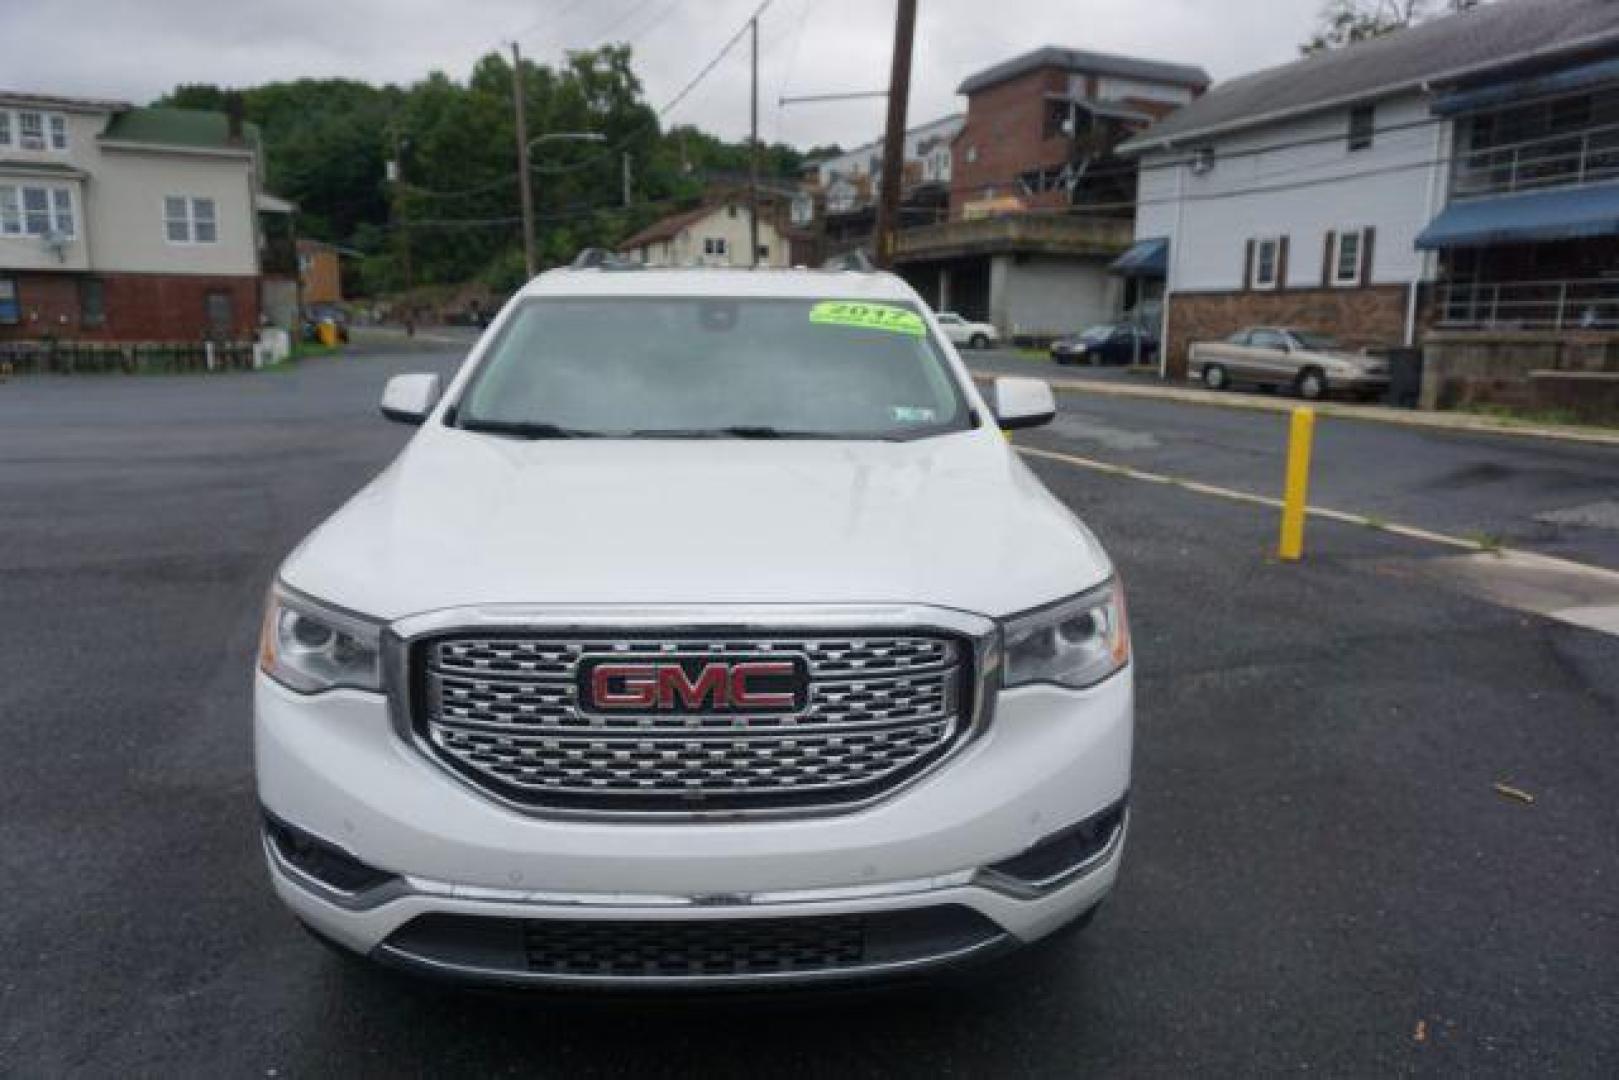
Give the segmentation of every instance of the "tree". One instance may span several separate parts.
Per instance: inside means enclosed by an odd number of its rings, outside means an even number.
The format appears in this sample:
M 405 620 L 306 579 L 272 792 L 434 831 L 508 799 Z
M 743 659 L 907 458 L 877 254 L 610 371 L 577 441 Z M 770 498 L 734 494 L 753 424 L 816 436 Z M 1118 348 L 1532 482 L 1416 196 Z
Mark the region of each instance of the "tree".
M 1327 0 L 1318 17 L 1318 28 L 1310 40 L 1300 46 L 1302 54 L 1312 55 L 1385 35 L 1448 12 L 1467 10 L 1477 5 L 1481 0 Z

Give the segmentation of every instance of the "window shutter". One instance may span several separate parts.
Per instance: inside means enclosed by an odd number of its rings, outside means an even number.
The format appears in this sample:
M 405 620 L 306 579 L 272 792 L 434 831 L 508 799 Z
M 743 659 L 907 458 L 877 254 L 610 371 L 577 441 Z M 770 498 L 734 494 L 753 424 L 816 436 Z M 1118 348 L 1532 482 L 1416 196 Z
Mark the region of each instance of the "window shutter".
M 1335 249 L 1336 235 L 1335 231 L 1330 230 L 1326 232 L 1323 253 L 1321 284 L 1323 288 L 1330 287 L 1332 283 L 1332 276 L 1335 259 Z
M 1284 235 L 1279 240 L 1277 245 L 1276 266 L 1276 286 L 1279 290 L 1287 288 L 1289 249 L 1290 236 Z
M 1371 284 L 1375 231 L 1374 227 L 1366 227 L 1361 233 L 1361 246 L 1360 287 L 1366 287 Z
M 1255 249 L 1255 239 L 1249 238 L 1246 243 L 1243 261 L 1242 278 L 1242 286 L 1244 292 L 1252 289 L 1253 277 L 1253 269 Z

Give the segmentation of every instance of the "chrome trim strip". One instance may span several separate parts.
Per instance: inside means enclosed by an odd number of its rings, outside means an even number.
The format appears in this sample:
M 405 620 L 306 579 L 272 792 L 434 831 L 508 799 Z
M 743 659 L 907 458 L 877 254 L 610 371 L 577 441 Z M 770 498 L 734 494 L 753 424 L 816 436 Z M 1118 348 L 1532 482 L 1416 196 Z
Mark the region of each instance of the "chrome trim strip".
M 894 798 L 938 772 L 978 739 L 992 721 L 1001 670 L 1001 634 L 996 620 L 956 609 L 910 604 L 792 605 L 602 605 L 568 606 L 500 604 L 449 608 L 401 618 L 388 626 L 382 637 L 383 684 L 395 733 L 440 771 L 481 798 L 526 816 L 553 819 L 652 822 L 730 821 L 819 817 L 854 813 Z M 452 633 L 473 634 L 486 631 L 525 631 L 547 635 L 651 632 L 670 636 L 725 633 L 741 637 L 836 632 L 871 634 L 906 631 L 948 633 L 962 638 L 970 647 L 973 670 L 972 698 L 964 711 L 964 730 L 950 750 L 906 781 L 863 800 L 781 808 L 706 810 L 605 810 L 538 807 L 505 797 L 478 784 L 446 763 L 413 728 L 409 659 L 411 647 L 424 638 Z
M 752 973 L 739 975 L 665 976 L 580 976 L 452 963 L 415 954 L 385 943 L 376 947 L 371 954 L 374 959 L 410 969 L 464 979 L 562 987 L 629 988 L 691 988 L 707 986 L 778 985 L 798 983 L 819 983 L 919 973 L 943 966 L 963 962 L 981 954 L 1009 947 L 1015 939 L 1003 931 L 982 941 L 947 952 L 902 960 L 805 971 Z
M 415 894 L 444 898 L 508 904 L 591 907 L 604 909 L 627 908 L 736 909 L 775 905 L 796 905 L 907 897 L 971 885 L 978 871 L 966 870 L 935 877 L 877 884 L 808 889 L 686 895 L 657 894 L 573 893 L 455 885 L 416 877 L 405 878 Z

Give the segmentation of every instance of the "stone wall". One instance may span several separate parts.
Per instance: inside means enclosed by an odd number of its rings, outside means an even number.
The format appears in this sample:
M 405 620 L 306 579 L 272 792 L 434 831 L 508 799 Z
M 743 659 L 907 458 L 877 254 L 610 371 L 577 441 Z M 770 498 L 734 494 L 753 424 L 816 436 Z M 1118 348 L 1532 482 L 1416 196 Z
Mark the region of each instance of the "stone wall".
M 1409 299 L 1406 286 L 1370 286 L 1355 288 L 1318 288 L 1196 293 L 1177 292 L 1168 300 L 1169 316 L 1167 367 L 1171 379 L 1184 379 L 1187 368 L 1187 349 L 1192 342 L 1218 340 L 1249 326 L 1276 326 L 1318 331 L 1333 335 L 1350 348 L 1403 345 Z
M 1424 374 L 1420 405 L 1428 409 L 1487 404 L 1530 409 L 1562 409 L 1592 419 L 1619 416 L 1619 334 L 1595 332 L 1511 331 L 1436 331 L 1430 331 L 1424 339 Z

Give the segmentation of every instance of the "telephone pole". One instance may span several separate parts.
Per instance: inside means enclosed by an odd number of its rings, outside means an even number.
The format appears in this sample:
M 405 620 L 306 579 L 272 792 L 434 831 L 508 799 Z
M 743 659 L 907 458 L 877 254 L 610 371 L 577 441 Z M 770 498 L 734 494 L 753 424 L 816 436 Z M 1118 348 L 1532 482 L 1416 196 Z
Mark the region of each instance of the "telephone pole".
M 632 201 L 632 163 L 631 154 L 627 151 L 622 153 L 621 159 L 622 171 L 622 199 L 624 208 L 630 208 Z
M 404 197 L 403 153 L 407 140 L 396 127 L 393 139 L 393 159 L 389 164 L 388 172 L 392 183 L 392 204 L 395 222 L 399 233 L 401 267 L 405 292 L 410 292 L 413 287 L 413 272 L 408 212 Z
M 904 145 L 916 12 L 916 0 L 898 0 L 898 4 L 884 144 L 881 185 L 874 230 L 874 257 L 877 267 L 891 267 L 894 247 L 894 234 L 897 230 L 904 155 Z
M 750 168 L 750 257 L 748 265 L 756 268 L 758 264 L 759 242 L 759 177 L 760 155 L 758 124 L 758 83 L 759 63 L 758 40 L 758 16 L 756 12 L 750 23 L 752 52 L 750 110 L 751 123 Z
M 532 279 L 536 272 L 536 260 L 534 230 L 534 211 L 529 164 L 529 146 L 526 127 L 526 110 L 521 56 L 518 43 L 514 41 L 511 46 L 513 62 L 513 88 L 517 158 L 522 218 L 523 246 L 527 279 Z

